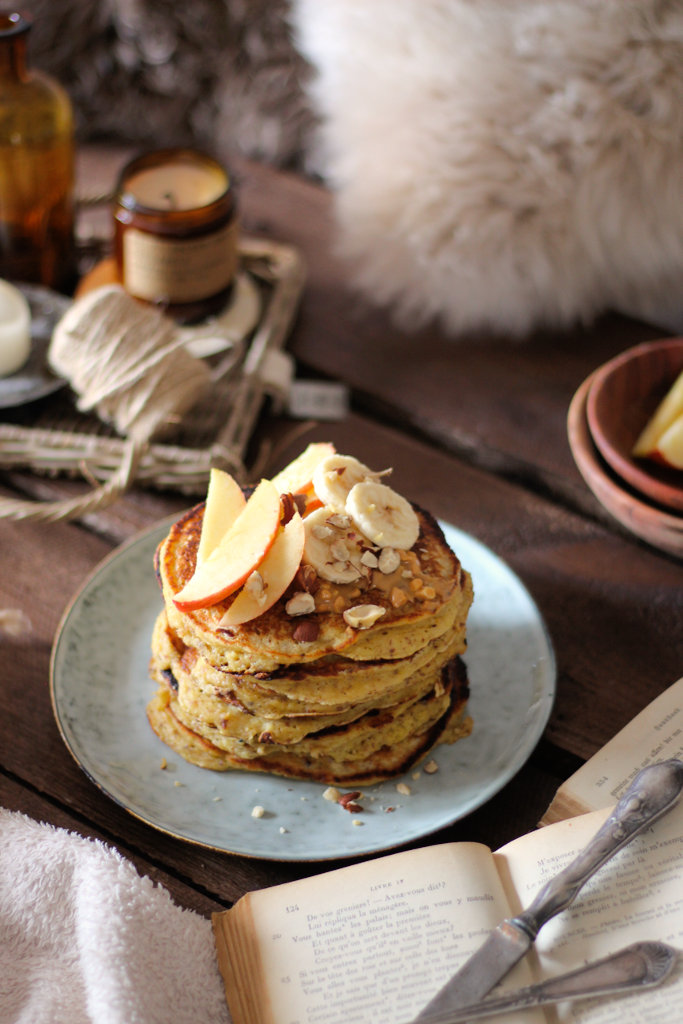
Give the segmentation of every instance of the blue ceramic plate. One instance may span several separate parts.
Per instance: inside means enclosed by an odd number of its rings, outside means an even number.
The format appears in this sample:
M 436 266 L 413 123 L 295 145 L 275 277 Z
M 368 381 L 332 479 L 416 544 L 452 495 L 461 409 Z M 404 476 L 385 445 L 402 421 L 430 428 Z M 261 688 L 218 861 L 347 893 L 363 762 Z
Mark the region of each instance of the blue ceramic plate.
M 450 746 L 437 747 L 433 755 L 440 769 L 434 775 L 411 771 L 403 778 L 364 789 L 363 814 L 351 814 L 322 797 L 325 786 L 242 772 L 215 773 L 188 764 L 158 740 L 148 724 L 144 708 L 156 689 L 147 672 L 153 624 L 162 604 L 152 566 L 154 549 L 171 524 L 165 521 L 113 552 L 84 584 L 63 617 L 52 652 L 51 693 L 56 720 L 68 749 L 86 774 L 106 794 L 138 818 L 163 832 L 216 850 L 280 861 L 312 861 L 354 857 L 392 849 L 444 828 L 485 803 L 513 777 L 532 753 L 547 723 L 555 695 L 555 663 L 552 647 L 539 611 L 519 578 L 491 551 L 469 535 L 442 522 L 446 538 L 474 580 L 475 598 L 469 618 L 467 662 L 471 687 L 470 711 L 474 721 L 473 735 Z M 401 795 L 395 784 L 407 782 L 411 795 Z M 251 816 L 256 804 L 265 809 L 261 818 Z

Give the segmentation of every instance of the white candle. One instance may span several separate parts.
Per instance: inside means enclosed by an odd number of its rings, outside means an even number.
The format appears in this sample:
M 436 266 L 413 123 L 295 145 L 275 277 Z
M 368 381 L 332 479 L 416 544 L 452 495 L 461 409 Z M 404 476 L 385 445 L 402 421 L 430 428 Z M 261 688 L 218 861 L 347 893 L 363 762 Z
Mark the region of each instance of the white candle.
M 8 376 L 21 368 L 29 358 L 31 345 L 31 317 L 29 304 L 24 295 L 15 287 L 6 281 L 0 279 L 0 377 Z
M 198 164 L 193 164 L 179 159 L 159 166 L 143 169 L 126 181 L 125 191 L 133 195 L 137 202 L 149 209 L 162 211 L 171 210 L 183 211 L 200 209 L 211 204 L 224 194 L 228 186 L 228 177 L 220 168 Z

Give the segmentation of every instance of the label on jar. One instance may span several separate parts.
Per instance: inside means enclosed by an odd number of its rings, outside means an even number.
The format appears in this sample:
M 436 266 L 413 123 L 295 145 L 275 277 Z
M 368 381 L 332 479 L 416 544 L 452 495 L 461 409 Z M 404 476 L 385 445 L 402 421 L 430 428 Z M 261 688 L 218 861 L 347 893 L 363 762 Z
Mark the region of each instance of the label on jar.
M 123 234 L 122 247 L 123 262 L 122 273 L 122 285 L 129 294 L 141 299 L 153 302 L 164 301 L 172 304 L 194 302 L 216 295 L 231 283 L 237 268 L 237 249 L 238 223 L 234 220 L 223 228 L 209 234 L 187 239 L 167 238 L 141 231 L 133 227 L 127 228 Z

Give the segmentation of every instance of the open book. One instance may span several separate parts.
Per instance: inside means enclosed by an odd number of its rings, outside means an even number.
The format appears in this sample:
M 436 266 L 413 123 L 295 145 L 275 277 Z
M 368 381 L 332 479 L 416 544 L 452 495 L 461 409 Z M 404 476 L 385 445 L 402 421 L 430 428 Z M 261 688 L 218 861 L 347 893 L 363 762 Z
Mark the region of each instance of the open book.
M 540 823 L 544 825 L 616 803 L 638 772 L 652 763 L 672 758 L 683 758 L 683 677 L 651 703 L 560 787 Z
M 610 811 L 601 810 L 560 822 L 521 837 L 494 853 L 478 843 L 444 844 L 397 853 L 246 895 L 230 910 L 213 916 L 219 963 L 234 1024 L 408 1024 L 496 924 L 526 908 L 546 880 L 566 866 L 596 832 Z M 683 802 L 617 854 L 585 885 L 572 906 L 543 927 L 534 947 L 503 981 L 500 992 L 568 971 L 639 940 L 658 939 L 683 948 Z M 683 1002 L 683 967 L 659 988 L 626 996 L 579 1001 L 517 1015 L 496 1016 L 499 1022 L 584 1022 L 588 1024 L 669 1024 L 679 1019 Z

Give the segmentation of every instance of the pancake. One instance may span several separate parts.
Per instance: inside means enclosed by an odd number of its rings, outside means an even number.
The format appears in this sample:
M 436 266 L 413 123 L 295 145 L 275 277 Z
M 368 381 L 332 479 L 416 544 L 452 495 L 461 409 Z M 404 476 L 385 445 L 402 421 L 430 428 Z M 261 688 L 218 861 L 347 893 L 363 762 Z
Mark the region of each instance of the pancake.
M 152 635 L 150 673 L 159 689 L 146 710 L 151 727 L 169 747 L 193 764 L 213 770 L 249 770 L 326 783 L 365 784 L 401 774 L 440 742 L 453 742 L 469 734 L 473 725 L 467 713 L 468 683 L 463 656 L 467 648 L 467 618 L 473 597 L 472 582 L 431 513 L 406 501 L 357 460 L 328 452 L 322 477 L 319 467 L 297 501 L 281 487 L 290 484 L 292 472 L 256 487 L 259 498 L 247 503 L 232 478 L 213 476 L 206 501 L 188 510 L 171 528 L 155 553 L 155 567 L 164 603 Z M 247 566 L 240 576 L 233 566 L 241 561 Z M 275 531 L 268 547 L 265 530 Z
M 162 684 L 172 680 L 178 703 L 178 716 L 184 724 L 210 739 L 221 731 L 241 743 L 246 742 L 257 743 L 262 736 L 268 736 L 267 742 L 291 744 L 324 730 L 356 721 L 367 712 L 400 707 L 405 709 L 425 696 L 436 687 L 442 674 L 444 660 L 440 659 L 428 671 L 421 669 L 394 690 L 386 692 L 380 697 L 368 697 L 363 701 L 348 702 L 333 712 L 291 715 L 283 701 L 283 713 L 266 715 L 256 702 L 250 711 L 232 692 L 217 688 L 210 681 L 216 674 L 205 660 L 187 648 L 181 653 L 174 643 L 168 643 L 168 632 L 164 630 L 165 636 L 155 647 L 151 668 L 152 677 Z M 355 675 L 362 674 L 361 665 L 351 662 Z M 157 628 L 163 630 L 163 612 Z
M 193 689 L 195 698 L 234 704 L 254 714 L 269 718 L 337 714 L 352 706 L 364 710 L 393 703 L 414 680 L 428 677 L 454 656 L 465 652 L 467 639 L 457 630 L 440 638 L 408 658 L 392 661 L 373 660 L 365 662 L 353 661 L 337 656 L 329 656 L 314 662 L 282 667 L 274 672 L 236 673 L 215 667 L 195 649 L 189 648 L 170 628 L 165 611 L 161 611 L 155 625 L 152 644 L 156 672 L 169 669 L 177 679 L 186 679 Z
M 316 757 L 310 749 L 305 754 L 296 743 L 289 749 L 278 747 L 245 748 L 241 755 L 222 749 L 184 724 L 178 714 L 177 699 L 170 681 L 159 689 L 147 708 L 148 719 L 155 732 L 169 747 L 189 762 L 206 769 L 224 771 L 233 769 L 268 773 L 295 779 L 303 779 L 327 785 L 337 783 L 347 786 L 368 785 L 402 774 L 425 757 L 442 738 L 451 743 L 470 735 L 473 723 L 467 712 L 468 685 L 465 665 L 460 658 L 455 658 L 449 670 L 451 678 L 443 712 L 435 721 L 428 710 L 423 712 L 418 727 L 414 716 L 390 716 L 384 721 L 378 720 L 375 728 L 366 721 L 352 759 L 346 756 L 347 747 L 342 734 Z M 378 740 L 367 742 L 375 730 Z
M 173 598 L 191 577 L 195 567 L 204 507 L 198 506 L 186 513 L 173 527 L 158 549 L 156 563 L 170 625 L 187 645 L 196 648 L 214 664 L 236 672 L 272 671 L 286 664 L 298 664 L 341 652 L 347 659 L 365 661 L 370 659 L 395 660 L 408 657 L 439 637 L 458 629 L 464 631 L 472 596 L 472 580 L 448 546 L 439 525 L 428 512 L 415 508 L 420 524 L 420 536 L 414 549 L 403 553 L 399 567 L 391 574 L 374 573 L 355 584 L 322 584 L 316 595 L 316 636 L 305 642 L 295 639 L 295 624 L 286 612 L 283 600 L 255 619 L 231 630 L 218 625 L 235 597 L 231 597 L 205 608 L 181 612 L 173 605 Z M 355 603 L 368 602 L 385 609 L 381 624 L 368 631 L 355 630 L 344 621 L 343 611 Z M 407 596 L 404 604 L 396 608 L 390 597 L 395 590 Z M 421 590 L 410 589 L 414 581 L 422 583 Z M 427 597 L 417 596 L 426 590 Z

